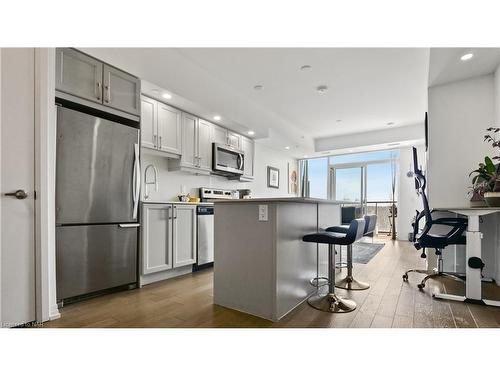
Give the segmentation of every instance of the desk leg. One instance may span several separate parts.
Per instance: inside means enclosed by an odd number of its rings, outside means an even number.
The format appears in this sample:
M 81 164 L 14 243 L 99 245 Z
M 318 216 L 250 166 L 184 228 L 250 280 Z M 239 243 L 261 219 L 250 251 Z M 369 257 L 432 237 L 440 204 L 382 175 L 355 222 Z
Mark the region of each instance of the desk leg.
M 436 298 L 482 304 L 487 304 L 495 306 L 494 301 L 483 301 L 481 291 L 481 270 L 469 267 L 468 262 L 469 258 L 474 257 L 481 258 L 481 244 L 482 234 L 479 230 L 479 215 L 468 216 L 468 226 L 466 236 L 467 240 L 466 245 L 466 291 L 465 296 L 461 296 L 448 294 L 443 294 L 439 293 L 434 295 Z
M 466 235 L 467 239 L 466 248 L 466 296 L 467 300 L 472 300 L 475 302 L 482 300 L 481 291 L 481 269 L 477 268 L 476 269 L 469 267 L 468 262 L 471 257 L 477 257 L 481 259 L 481 242 L 482 234 L 479 230 L 479 215 L 474 215 L 468 217 L 468 227 Z

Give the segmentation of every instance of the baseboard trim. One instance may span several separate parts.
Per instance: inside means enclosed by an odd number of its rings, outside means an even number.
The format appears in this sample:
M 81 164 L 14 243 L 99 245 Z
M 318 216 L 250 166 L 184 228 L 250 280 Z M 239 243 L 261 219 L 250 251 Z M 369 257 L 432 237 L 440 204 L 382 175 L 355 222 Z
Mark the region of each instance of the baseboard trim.
M 51 306 L 49 312 L 49 321 L 60 319 L 61 315 L 58 308 L 57 304 L 55 304 Z

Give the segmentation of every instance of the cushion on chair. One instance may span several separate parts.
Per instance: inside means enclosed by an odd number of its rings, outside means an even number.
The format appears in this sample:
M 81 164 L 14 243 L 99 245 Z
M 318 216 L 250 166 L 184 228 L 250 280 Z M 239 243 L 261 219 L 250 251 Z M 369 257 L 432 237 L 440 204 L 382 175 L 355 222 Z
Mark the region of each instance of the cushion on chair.
M 344 233 L 344 234 L 348 232 L 349 226 L 350 225 L 340 225 L 336 226 L 329 227 L 325 230 L 328 232 L 331 232 Z

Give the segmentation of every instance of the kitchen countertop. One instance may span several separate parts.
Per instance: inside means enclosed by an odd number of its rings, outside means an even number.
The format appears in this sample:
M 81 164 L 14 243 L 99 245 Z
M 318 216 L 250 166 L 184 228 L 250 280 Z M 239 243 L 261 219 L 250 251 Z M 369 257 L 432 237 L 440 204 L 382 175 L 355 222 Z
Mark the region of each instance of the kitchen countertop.
M 142 200 L 141 203 L 144 204 L 169 204 L 188 205 L 213 205 L 213 203 L 211 202 L 188 202 L 174 201 L 170 201 L 164 200 L 166 201 L 160 200 Z
M 347 202 L 322 199 L 313 198 L 293 197 L 279 197 L 275 198 L 262 198 L 242 199 L 220 200 L 213 202 L 217 204 L 228 203 L 234 204 L 241 203 L 276 203 L 274 202 L 281 203 L 311 203 L 315 204 L 319 203 L 324 204 L 342 204 Z

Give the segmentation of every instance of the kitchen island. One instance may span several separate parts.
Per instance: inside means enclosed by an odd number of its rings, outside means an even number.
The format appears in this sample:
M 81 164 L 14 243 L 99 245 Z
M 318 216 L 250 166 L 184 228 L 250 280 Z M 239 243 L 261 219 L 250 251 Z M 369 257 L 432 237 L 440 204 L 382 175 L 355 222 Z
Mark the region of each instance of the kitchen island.
M 277 321 L 305 300 L 316 289 L 309 284 L 311 279 L 316 277 L 318 248 L 316 244 L 302 242 L 302 236 L 340 223 L 340 202 L 326 200 L 303 198 L 272 198 L 268 199 L 252 199 L 215 201 L 215 248 L 214 271 L 214 303 L 226 307 L 274 321 Z M 319 276 L 327 275 L 327 266 L 326 248 L 319 247 Z

